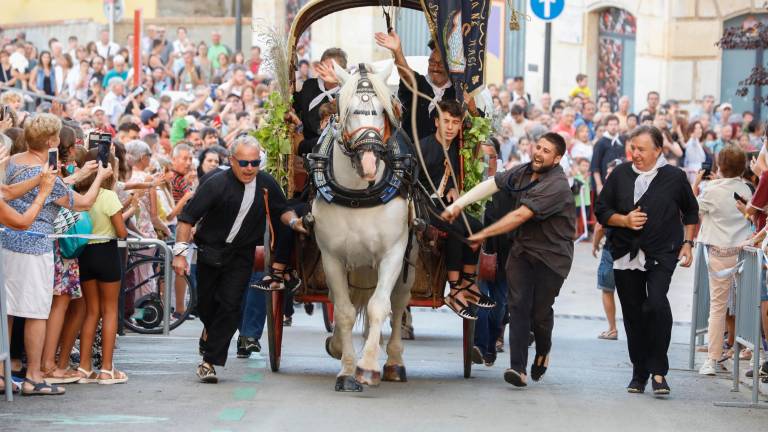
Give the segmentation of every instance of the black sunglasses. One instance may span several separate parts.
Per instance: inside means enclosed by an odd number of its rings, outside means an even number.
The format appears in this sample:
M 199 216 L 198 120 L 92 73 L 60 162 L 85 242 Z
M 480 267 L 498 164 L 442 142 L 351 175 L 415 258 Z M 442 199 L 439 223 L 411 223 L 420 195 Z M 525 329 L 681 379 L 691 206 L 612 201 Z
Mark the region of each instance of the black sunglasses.
M 249 165 L 254 168 L 259 167 L 261 163 L 260 159 L 253 160 L 247 161 L 249 160 L 242 160 L 236 159 L 233 155 L 232 159 L 236 161 L 240 167 L 244 168 L 248 166 Z

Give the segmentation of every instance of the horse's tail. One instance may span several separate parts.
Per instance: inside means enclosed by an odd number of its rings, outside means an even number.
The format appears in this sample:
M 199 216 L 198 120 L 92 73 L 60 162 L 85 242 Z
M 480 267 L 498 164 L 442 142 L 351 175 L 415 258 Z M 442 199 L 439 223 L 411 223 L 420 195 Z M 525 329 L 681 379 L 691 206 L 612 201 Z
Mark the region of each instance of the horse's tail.
M 350 290 L 350 299 L 356 310 L 356 322 L 361 322 L 367 330 L 367 306 L 370 299 L 373 295 L 375 291 L 378 277 L 377 271 L 372 268 L 358 268 L 348 273 L 348 283 Z

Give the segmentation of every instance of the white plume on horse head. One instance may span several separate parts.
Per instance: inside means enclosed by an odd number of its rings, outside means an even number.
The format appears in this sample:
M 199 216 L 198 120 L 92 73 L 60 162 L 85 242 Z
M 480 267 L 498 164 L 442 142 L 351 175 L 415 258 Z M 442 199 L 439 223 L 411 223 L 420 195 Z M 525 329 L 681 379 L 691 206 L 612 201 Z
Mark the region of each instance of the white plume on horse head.
M 378 77 L 385 83 L 386 83 L 392 73 L 394 61 L 387 61 L 385 65 L 377 71 L 375 72 Z
M 341 86 L 345 86 L 344 85 L 351 77 L 351 75 L 343 68 L 336 63 L 335 60 L 331 59 L 332 63 L 333 63 L 333 67 Z

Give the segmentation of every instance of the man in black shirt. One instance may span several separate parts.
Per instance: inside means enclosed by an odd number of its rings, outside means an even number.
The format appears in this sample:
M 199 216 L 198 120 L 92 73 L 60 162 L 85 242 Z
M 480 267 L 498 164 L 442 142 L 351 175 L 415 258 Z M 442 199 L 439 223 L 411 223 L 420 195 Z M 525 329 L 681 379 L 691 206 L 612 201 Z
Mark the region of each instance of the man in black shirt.
M 424 76 L 414 71 L 408 64 L 402 49 L 400 39 L 396 32 L 386 33 L 376 33 L 375 38 L 378 45 L 388 49 L 392 52 L 400 77 L 398 96 L 402 104 L 402 127 L 412 142 L 416 142 L 415 138 L 422 138 L 435 133 L 437 128 L 433 119 L 436 115 L 436 105 L 443 100 L 456 100 L 456 94 L 442 61 L 440 50 L 435 47 L 434 42 L 430 42 L 429 46 L 432 51 L 429 57 L 428 74 Z M 412 128 L 412 104 L 413 96 L 417 98 L 416 111 L 416 120 L 417 130 L 415 134 Z M 414 88 L 431 98 L 430 100 L 414 95 L 410 88 Z
M 546 133 L 537 141 L 531 162 L 499 174 L 475 187 L 446 209 L 442 216 L 453 221 L 465 206 L 485 198 L 501 190 L 510 195 L 516 209 L 468 239 L 474 242 L 481 242 L 490 237 L 510 232 L 512 241 L 506 265 L 507 280 L 509 284 L 508 305 L 510 316 L 509 334 L 511 366 L 503 374 L 506 381 L 518 387 L 527 386 L 528 341 L 530 330 L 534 333 L 536 344 L 536 355 L 530 372 L 532 380 L 537 381 L 546 373 L 552 343 L 551 336 L 554 323 L 552 306 L 570 270 L 573 258 L 573 240 L 576 214 L 573 196 L 564 172 L 559 163 L 566 150 L 565 141 L 558 133 Z
M 439 229 L 449 233 L 445 241 L 445 256 L 448 282 L 450 286 L 450 293 L 445 299 L 446 305 L 463 318 L 475 320 L 477 316 L 474 306 L 489 308 L 495 307 L 495 302 L 487 296 L 483 295 L 475 283 L 475 276 L 478 253 L 461 241 L 468 233 L 462 220 L 447 224 L 435 216 L 447 205 L 459 198 L 458 189 L 454 181 L 454 176 L 458 182 L 461 169 L 457 138 L 462 126 L 464 113 L 460 104 L 454 100 L 439 101 L 440 113 L 434 123 L 438 131 L 420 141 L 421 152 L 424 158 L 425 170 L 420 173 L 420 181 L 427 191 L 432 192 L 433 213 L 429 222 Z M 473 233 L 481 228 L 482 223 L 468 215 L 467 222 Z M 445 153 L 449 155 L 446 161 Z
M 193 227 L 197 225 L 193 241 L 198 247 L 197 279 L 198 301 L 198 312 L 205 329 L 201 344 L 203 359 L 197 369 L 197 375 L 202 382 L 217 383 L 214 365 L 223 366 L 226 361 L 229 344 L 240 322 L 241 302 L 252 272 L 255 247 L 262 243 L 268 214 L 274 221 L 278 220 L 298 231 L 305 232 L 300 219 L 287 206 L 285 197 L 278 183 L 268 174 L 259 171 L 261 149 L 253 137 L 245 136 L 235 140 L 231 148 L 231 169 L 215 175 L 201 185 L 178 219 L 173 265 L 176 274 L 181 275 L 189 271 L 186 258 Z
M 619 118 L 612 114 L 605 117 L 606 129 L 604 135 L 596 142 L 591 163 L 591 168 L 594 184 L 596 188 L 596 193 L 600 193 L 602 189 L 607 176 L 607 167 L 610 162 L 618 159 L 624 161 L 626 157 L 625 141 L 619 134 Z
M 608 178 L 595 206 L 595 214 L 602 225 L 611 227 L 609 240 L 616 286 L 622 309 L 630 359 L 633 365 L 633 374 L 627 389 L 629 393 L 643 393 L 651 376 L 654 395 L 667 395 L 671 391 L 665 378 L 669 369 L 667 353 L 670 344 L 673 319 L 667 294 L 673 273 L 678 264 L 687 268 L 692 262 L 693 237 L 699 220 L 699 207 L 686 176 L 682 170 L 667 164 L 663 154 L 663 134 L 654 126 L 640 126 L 630 133 L 629 140 L 633 147 L 632 162 L 617 166 Z
M 294 94 L 293 108 L 303 127 L 303 140 L 311 140 L 320 136 L 321 119 L 319 113 L 320 106 L 327 102 L 333 102 L 340 89 L 338 82 L 330 79 L 324 80 L 320 78 L 312 78 L 305 81 L 300 91 Z M 339 48 L 331 48 L 322 53 L 320 70 L 332 71 L 334 61 L 344 70 L 347 66 L 347 54 Z M 327 78 L 325 74 L 320 74 Z

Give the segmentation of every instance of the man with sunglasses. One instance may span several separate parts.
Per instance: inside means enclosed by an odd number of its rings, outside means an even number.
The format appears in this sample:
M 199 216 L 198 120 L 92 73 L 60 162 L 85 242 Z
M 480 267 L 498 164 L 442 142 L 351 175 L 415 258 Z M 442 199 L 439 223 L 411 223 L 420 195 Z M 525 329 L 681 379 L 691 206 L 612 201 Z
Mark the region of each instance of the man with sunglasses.
M 194 242 L 198 248 L 197 270 L 198 312 L 205 329 L 200 344 L 203 358 L 197 369 L 197 375 L 202 383 L 218 383 L 214 366 L 224 366 L 231 340 L 240 322 L 242 298 L 252 273 L 255 247 L 262 243 L 268 216 L 274 226 L 282 222 L 297 231 L 306 233 L 300 219 L 287 205 L 286 199 L 279 184 L 268 174 L 259 170 L 261 151 L 259 143 L 252 136 L 242 136 L 235 139 L 231 147 L 230 169 L 219 173 L 202 183 L 179 217 L 173 263 L 174 270 L 179 276 L 189 271 L 186 258 L 195 225 Z

